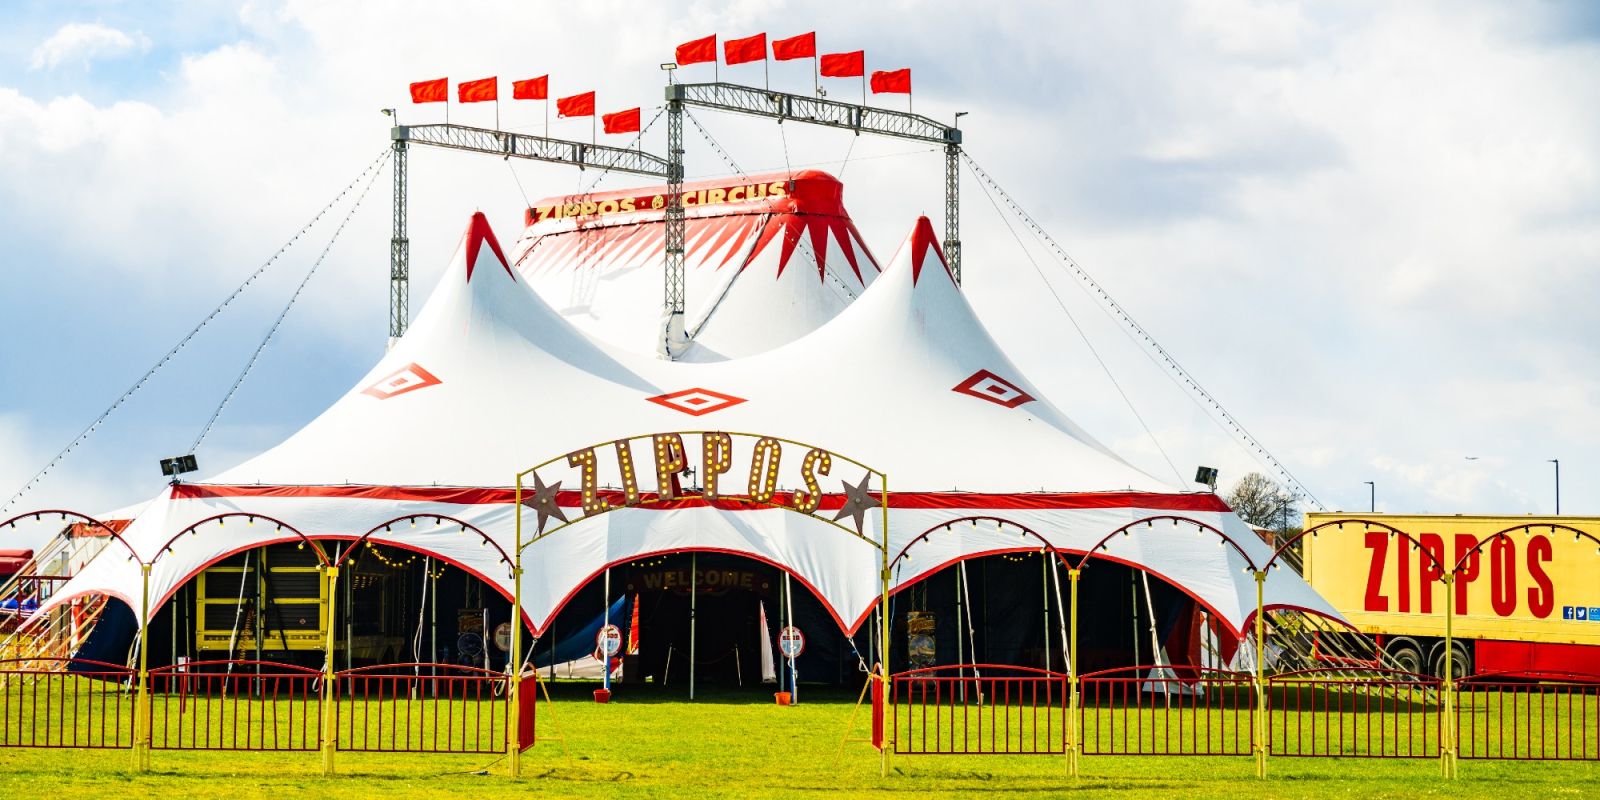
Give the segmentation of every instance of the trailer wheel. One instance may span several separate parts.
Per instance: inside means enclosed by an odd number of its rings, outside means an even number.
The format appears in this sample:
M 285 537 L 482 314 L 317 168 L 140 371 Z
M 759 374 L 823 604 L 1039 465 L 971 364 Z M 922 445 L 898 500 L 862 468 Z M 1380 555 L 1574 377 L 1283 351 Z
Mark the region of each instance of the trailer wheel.
M 1424 659 L 1421 647 L 1415 640 L 1408 637 L 1396 637 L 1385 644 L 1383 655 L 1383 664 L 1390 669 L 1408 673 L 1420 674 L 1424 673 Z
M 1442 679 L 1459 679 L 1471 675 L 1473 671 L 1473 662 L 1472 655 L 1466 644 L 1461 642 L 1454 642 L 1448 655 L 1442 643 L 1435 648 L 1432 661 L 1432 674 Z

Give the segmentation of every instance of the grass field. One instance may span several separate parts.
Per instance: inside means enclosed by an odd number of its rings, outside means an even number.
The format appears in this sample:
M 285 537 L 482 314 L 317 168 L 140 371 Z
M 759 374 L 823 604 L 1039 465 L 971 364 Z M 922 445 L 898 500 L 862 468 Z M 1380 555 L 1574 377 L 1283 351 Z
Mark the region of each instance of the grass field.
M 540 743 L 524 755 L 524 779 L 511 782 L 494 756 L 340 753 L 338 777 L 323 779 L 317 753 L 154 752 L 152 774 L 133 773 L 131 754 L 126 750 L 0 749 L 0 798 L 59 800 L 82 797 L 179 796 L 202 798 L 298 797 L 371 798 L 378 796 L 518 796 L 623 798 L 673 796 L 739 798 L 826 796 L 921 798 L 936 797 L 1154 796 L 1215 798 L 1334 797 L 1600 797 L 1600 763 L 1461 761 L 1460 780 L 1441 782 L 1436 760 L 1274 758 L 1267 781 L 1256 780 L 1249 756 L 1215 757 L 1086 756 L 1081 779 L 1069 779 L 1059 756 L 896 756 L 888 779 L 878 777 L 878 754 L 863 742 L 839 748 L 855 699 L 854 693 L 807 689 L 801 706 L 775 707 L 768 693 L 707 690 L 696 703 L 685 702 L 680 688 L 624 687 L 611 705 L 590 703 L 588 686 L 556 685 L 554 707 L 540 707 Z M 866 708 L 856 718 L 855 736 L 866 736 Z M 557 728 L 566 736 L 565 746 L 551 738 Z

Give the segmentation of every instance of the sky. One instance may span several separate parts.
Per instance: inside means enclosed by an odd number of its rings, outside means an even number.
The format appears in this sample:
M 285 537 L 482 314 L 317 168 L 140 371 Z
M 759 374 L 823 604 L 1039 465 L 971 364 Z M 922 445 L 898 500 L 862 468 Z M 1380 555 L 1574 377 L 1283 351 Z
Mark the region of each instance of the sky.
M 410 105 L 405 84 L 432 77 L 517 79 L 549 73 L 554 94 L 597 90 L 602 112 L 640 106 L 653 117 L 674 44 L 701 36 L 816 32 L 823 51 L 866 50 L 869 69 L 912 68 L 915 111 L 945 120 L 961 110 L 967 151 L 1330 510 L 1365 510 L 1372 481 L 1380 512 L 1515 514 L 1553 512 L 1557 458 L 1563 513 L 1600 513 L 1600 153 L 1600 6 L 1579 2 L 1245 2 L 834 3 L 222 2 L 123 3 L 8 2 L 0 35 L 0 495 L 3 503 L 384 151 L 392 106 L 404 122 L 440 122 L 439 107 Z M 963 175 L 964 288 L 999 342 L 1058 406 L 1146 471 L 1187 486 L 1197 464 L 1220 468 L 1222 487 L 1263 465 L 1148 356 L 967 174 Z M 344 208 L 328 213 L 10 510 L 62 507 L 101 512 L 150 497 L 161 485 L 157 459 L 186 452 L 336 228 Z M 387 333 L 389 181 L 382 173 L 197 453 L 204 476 L 281 442 L 348 389 L 383 353 Z M 891 254 L 919 214 L 942 217 L 942 156 L 918 144 L 700 113 L 696 117 L 745 172 L 806 164 L 842 176 L 850 212 L 880 260 Z M 574 170 L 443 151 L 413 151 L 410 174 L 413 308 L 432 290 L 471 211 L 484 210 L 504 241 L 514 239 L 527 201 L 593 184 Z M 686 159 L 691 178 L 726 174 L 730 169 L 691 125 Z M 540 103 L 501 104 L 504 127 L 540 131 Z M 810 90 L 808 63 L 772 63 L 773 88 Z M 451 121 L 491 127 L 493 109 L 454 107 Z M 721 68 L 723 80 L 761 84 L 760 64 Z M 556 121 L 551 135 L 588 139 L 588 120 Z M 854 99 L 858 83 L 827 80 L 833 98 Z M 664 151 L 664 122 L 645 134 L 644 148 Z M 682 80 L 711 80 L 709 64 L 682 69 Z M 600 189 L 632 185 L 607 175 Z

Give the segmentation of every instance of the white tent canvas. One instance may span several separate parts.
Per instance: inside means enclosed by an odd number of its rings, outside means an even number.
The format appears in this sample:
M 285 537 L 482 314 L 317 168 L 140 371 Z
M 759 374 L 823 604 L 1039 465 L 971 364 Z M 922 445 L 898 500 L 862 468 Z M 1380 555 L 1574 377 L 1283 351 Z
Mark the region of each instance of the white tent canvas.
M 1082 430 L 1023 376 L 988 333 L 953 281 L 928 221 L 921 218 L 884 270 L 858 298 L 810 333 L 746 357 L 698 363 L 662 360 L 588 335 L 552 309 L 512 267 L 481 213 L 467 227 L 447 274 L 404 338 L 328 410 L 280 445 L 203 483 L 177 485 L 145 508 L 122 535 L 143 560 L 153 559 L 150 594 L 156 606 L 205 566 L 243 549 L 306 537 L 349 541 L 377 528 L 373 540 L 443 558 L 512 596 L 510 560 L 516 534 L 515 475 L 545 459 L 627 436 L 678 430 L 748 431 L 817 445 L 880 469 L 890 477 L 887 540 L 899 588 L 953 563 L 977 555 L 1040 549 L 1040 541 L 1019 536 L 1015 526 L 1026 526 L 1060 550 L 1082 553 L 1122 526 L 1152 517 L 1181 516 L 1226 532 L 1257 565 L 1271 552 L 1214 494 L 1182 492 L 1125 462 Z M 779 508 L 688 502 L 584 516 L 576 492 L 567 491 L 558 500 L 575 523 L 527 548 L 520 596 L 526 622 L 540 633 L 581 586 L 608 567 L 653 554 L 694 549 L 735 553 L 779 566 L 816 594 L 845 631 L 865 623 L 879 594 L 880 555 L 867 540 L 884 541 L 881 518 L 867 514 L 861 539 L 843 533 L 822 519 Z M 1239 552 L 1188 526 L 1115 539 L 1102 556 L 1147 570 L 1186 591 L 1234 632 L 1244 630 L 1255 608 L 1255 585 Z M 109 592 L 138 609 L 138 565 L 111 548 L 54 595 L 57 603 L 87 592 Z M 1337 613 L 1292 571 L 1274 570 L 1265 586 L 1268 606 L 1303 609 L 1337 618 Z M 483 533 L 424 520 L 413 529 L 405 518 L 421 514 L 445 515 Z M 259 516 L 253 525 L 230 519 L 173 536 L 213 516 L 242 513 Z M 974 517 L 1002 518 L 1013 527 L 970 520 Z M 836 499 L 841 488 L 835 480 L 824 489 Z

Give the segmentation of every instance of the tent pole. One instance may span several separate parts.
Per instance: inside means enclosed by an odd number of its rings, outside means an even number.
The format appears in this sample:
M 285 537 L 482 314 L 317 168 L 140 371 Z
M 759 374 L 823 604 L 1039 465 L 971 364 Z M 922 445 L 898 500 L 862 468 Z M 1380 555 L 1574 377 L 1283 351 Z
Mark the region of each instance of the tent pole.
M 1148 584 L 1148 573 L 1141 570 L 1140 576 L 1143 583 L 1146 602 L 1146 607 L 1149 618 L 1149 627 L 1152 644 L 1152 658 L 1156 669 L 1152 671 L 1159 675 L 1163 680 L 1161 684 L 1166 705 L 1170 708 L 1170 685 L 1165 679 L 1171 677 L 1165 665 L 1160 647 L 1153 605 L 1153 601 Z
M 1065 617 L 1068 611 L 1067 607 L 1062 601 L 1058 559 L 1055 553 L 1051 553 L 1051 567 L 1050 571 L 1054 587 L 1058 611 L 1058 623 L 1064 650 L 1064 659 L 1070 667 L 1072 657 Z
M 437 678 L 438 649 L 437 610 L 437 584 L 438 576 L 433 573 L 430 564 L 428 575 L 431 585 L 430 618 L 430 663 L 434 665 L 431 669 L 433 677 Z M 432 695 L 437 698 L 437 681 L 435 680 L 432 687 Z
M 784 575 L 785 614 L 785 626 L 793 626 L 792 593 L 789 573 L 785 570 Z M 791 688 L 791 702 L 798 703 L 798 681 L 795 660 L 791 655 L 788 659 L 789 676 Z
M 1041 551 L 1041 568 L 1043 607 L 1044 616 L 1043 629 L 1045 642 L 1044 649 L 1044 668 L 1046 672 L 1050 672 L 1051 662 L 1051 649 L 1049 624 L 1050 616 L 1049 594 L 1050 590 L 1047 572 L 1049 571 L 1048 553 Z
M 610 566 L 605 569 L 604 586 L 604 599 L 603 624 L 609 627 Z M 605 647 L 600 647 L 603 675 L 603 688 L 609 692 L 610 686 L 610 669 L 609 656 L 605 652 Z
M 963 599 L 962 582 L 964 573 L 959 564 L 955 577 L 956 611 L 957 644 L 958 652 L 957 662 L 958 670 L 958 684 L 961 688 L 961 698 L 965 701 L 965 662 L 964 639 L 962 632 Z
M 690 619 L 689 690 L 689 699 L 694 701 L 695 693 L 697 646 L 696 634 L 697 630 L 696 610 L 697 606 L 697 553 L 691 553 L 691 596 Z
M 962 577 L 961 584 L 963 602 L 966 607 L 966 630 L 968 651 L 975 663 L 978 659 L 975 646 L 974 629 L 972 622 L 972 612 L 969 593 L 970 581 L 966 577 L 965 560 L 958 565 Z M 981 684 L 974 684 L 978 695 L 978 702 L 982 702 L 983 695 Z M 975 679 L 981 679 L 981 673 L 975 664 L 973 670 Z M 965 700 L 965 685 L 963 681 L 963 698 Z
M 1132 617 L 1133 663 L 1134 667 L 1141 666 L 1140 655 L 1139 632 L 1139 622 L 1138 583 L 1136 574 L 1130 573 L 1130 582 Z

